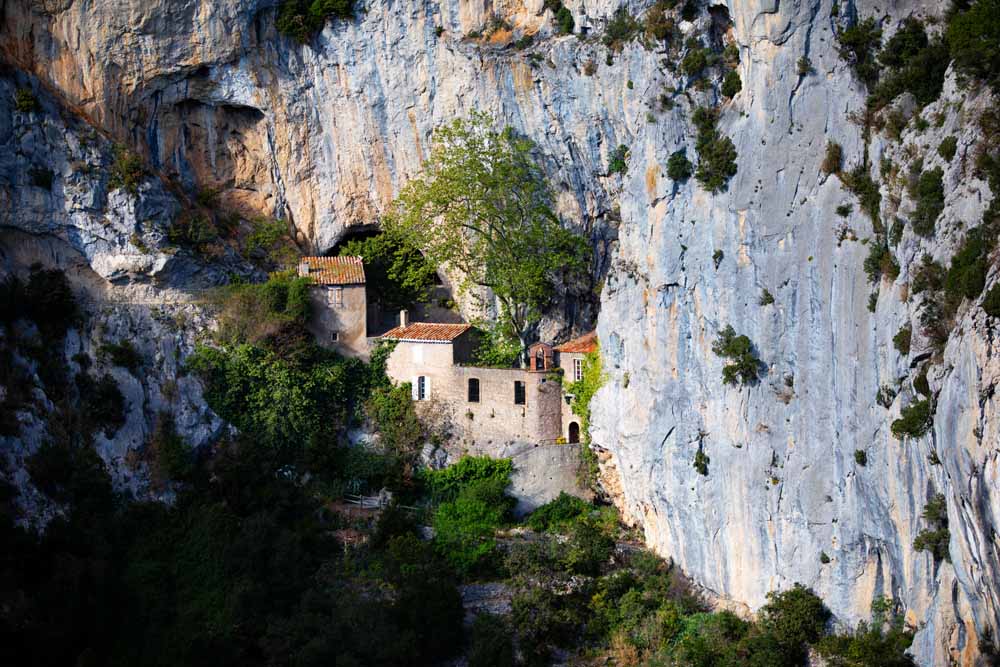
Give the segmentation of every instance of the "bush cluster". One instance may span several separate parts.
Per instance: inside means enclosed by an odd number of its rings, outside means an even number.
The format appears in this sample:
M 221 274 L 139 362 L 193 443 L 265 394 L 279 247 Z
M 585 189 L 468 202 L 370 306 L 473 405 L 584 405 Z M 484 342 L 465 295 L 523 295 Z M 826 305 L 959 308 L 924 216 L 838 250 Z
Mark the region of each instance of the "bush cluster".
M 111 167 L 108 187 L 112 190 L 117 189 L 123 189 L 133 195 L 137 194 L 139 186 L 145 178 L 146 174 L 142 160 L 140 156 L 123 145 L 115 145 L 113 153 L 113 159 Z
M 314 34 L 318 32 L 329 18 L 350 19 L 354 14 L 354 0 L 282 0 L 277 12 L 276 25 L 278 31 L 291 37 L 304 44 L 310 41 Z
M 15 91 L 14 100 L 14 108 L 21 113 L 31 113 L 39 110 L 40 106 L 33 92 L 30 88 L 21 88 Z
M 894 436 L 901 439 L 908 437 L 919 438 L 929 432 L 933 425 L 933 406 L 930 399 L 923 399 L 912 403 L 901 410 L 901 415 L 899 419 L 892 421 L 891 430 Z
M 922 172 L 917 182 L 914 192 L 916 203 L 916 208 L 911 222 L 914 232 L 925 237 L 933 235 L 936 221 L 944 209 L 944 199 L 943 170 L 939 167 Z
M 629 157 L 628 147 L 624 145 L 620 145 L 613 150 L 609 158 L 609 174 L 620 174 L 624 176 L 628 170 L 628 155 Z
M 922 513 L 922 518 L 929 523 L 931 527 L 920 531 L 914 541 L 914 550 L 919 551 L 928 551 L 933 557 L 935 562 L 944 561 L 951 562 L 949 546 L 950 532 L 948 527 L 947 502 L 943 494 L 938 493 L 927 502 Z
M 698 163 L 695 175 L 700 184 L 712 193 L 717 193 L 725 189 L 730 178 L 737 174 L 736 151 L 735 146 L 730 138 L 719 133 L 716 127 L 718 112 L 714 109 L 699 107 L 693 115 L 693 121 L 697 129 L 696 149 L 698 156 Z
M 726 384 L 732 384 L 749 385 L 757 382 L 762 364 L 753 352 L 753 344 L 747 336 L 737 334 L 731 325 L 727 325 L 719 334 L 712 347 L 713 352 L 718 356 L 731 360 L 731 363 L 725 365 L 722 372 L 723 380 Z
M 601 40 L 604 45 L 613 52 L 621 51 L 624 45 L 641 33 L 642 25 L 628 11 L 626 7 L 622 6 L 617 10 L 609 21 Z
M 142 357 L 129 339 L 116 343 L 105 343 L 100 346 L 99 350 L 99 354 L 104 357 L 113 365 L 124 368 L 135 374 L 137 373 L 142 364 Z
M 694 172 L 693 166 L 686 156 L 686 150 L 682 149 L 672 153 L 668 159 L 667 168 L 667 175 L 671 180 L 681 182 L 686 181 Z

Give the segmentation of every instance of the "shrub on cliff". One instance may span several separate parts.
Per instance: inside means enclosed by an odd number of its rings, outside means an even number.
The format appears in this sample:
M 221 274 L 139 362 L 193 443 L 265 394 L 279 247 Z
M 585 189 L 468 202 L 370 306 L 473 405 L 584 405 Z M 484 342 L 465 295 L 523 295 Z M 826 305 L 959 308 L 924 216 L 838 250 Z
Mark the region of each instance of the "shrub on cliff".
M 937 150 L 940 156 L 948 162 L 951 162 L 955 155 L 957 150 L 957 137 L 953 136 L 948 136 L 940 143 Z
M 943 494 L 938 493 L 926 503 L 921 517 L 932 525 L 929 529 L 920 530 L 914 542 L 914 549 L 918 551 L 925 551 L 930 552 L 936 562 L 943 560 L 951 563 L 949 546 L 950 538 L 950 532 L 948 527 L 947 502 Z
M 987 293 L 983 300 L 982 305 L 983 310 L 990 316 L 996 318 L 1000 318 L 1000 283 L 996 283 Z
M 893 435 L 900 439 L 907 437 L 920 437 L 929 432 L 933 425 L 933 409 L 930 399 L 924 399 L 913 403 L 902 409 L 900 418 L 892 422 L 891 429 Z
M 276 25 L 278 31 L 292 37 L 301 43 L 307 43 L 315 33 L 320 31 L 328 18 L 351 19 L 354 14 L 354 0 L 296 0 L 282 0 L 278 10 Z
M 118 144 L 114 147 L 108 187 L 112 190 L 117 189 L 123 189 L 133 195 L 137 194 L 139 187 L 146 175 L 143 163 L 140 156 L 123 145 Z
M 753 344 L 747 336 L 737 334 L 731 325 L 727 325 L 719 334 L 712 347 L 713 352 L 717 355 L 731 360 L 731 363 L 724 365 L 722 373 L 723 379 L 726 384 L 750 385 L 757 381 L 762 363 L 753 352 Z
M 992 86 L 995 91 L 1000 91 L 1000 0 L 976 0 L 967 11 L 956 11 L 951 15 L 946 32 L 946 36 L 955 67 L 965 77 L 978 79 Z
M 698 131 L 696 145 L 699 161 L 695 175 L 700 184 L 712 193 L 716 193 L 725 189 L 730 178 L 737 173 L 736 150 L 732 140 L 718 132 L 716 125 L 718 110 L 700 106 L 693 115 L 693 121 Z
M 928 237 L 934 233 L 935 223 L 944 208 L 943 170 L 938 167 L 931 170 L 922 172 L 915 187 L 916 208 L 912 221 L 913 230 L 922 236 Z
M 847 28 L 838 34 L 840 56 L 848 62 L 860 80 L 870 88 L 874 86 L 878 79 L 879 69 L 876 56 L 880 46 L 882 33 L 874 18 L 869 18 Z
M 838 173 L 842 170 L 843 152 L 840 144 L 832 141 L 827 141 L 825 156 L 821 166 L 822 172 L 828 175 Z
M 30 88 L 20 88 L 15 92 L 14 99 L 14 106 L 16 110 L 22 113 L 31 113 L 39 110 L 40 106 Z
M 667 173 L 669 178 L 675 181 L 685 181 L 692 175 L 694 170 L 693 166 L 686 156 L 686 151 L 682 149 L 671 154 L 668 160 L 667 169 Z
M 734 97 L 742 88 L 742 83 L 739 74 L 736 70 L 731 70 L 725 75 L 721 89 L 721 92 L 723 96 L 730 98 Z
M 909 325 L 901 328 L 893 338 L 893 342 L 894 346 L 904 357 L 909 355 L 911 345 L 912 331 Z

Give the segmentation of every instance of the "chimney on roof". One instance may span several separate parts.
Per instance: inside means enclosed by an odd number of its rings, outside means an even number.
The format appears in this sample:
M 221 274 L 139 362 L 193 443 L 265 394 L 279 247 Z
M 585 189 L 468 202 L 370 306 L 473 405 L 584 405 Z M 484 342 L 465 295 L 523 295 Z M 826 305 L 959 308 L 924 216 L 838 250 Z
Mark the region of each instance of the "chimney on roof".
M 309 262 L 303 259 L 298 266 L 298 277 L 308 277 L 309 273 Z
M 400 310 L 399 319 L 400 327 L 404 328 L 409 325 L 409 315 L 407 309 Z

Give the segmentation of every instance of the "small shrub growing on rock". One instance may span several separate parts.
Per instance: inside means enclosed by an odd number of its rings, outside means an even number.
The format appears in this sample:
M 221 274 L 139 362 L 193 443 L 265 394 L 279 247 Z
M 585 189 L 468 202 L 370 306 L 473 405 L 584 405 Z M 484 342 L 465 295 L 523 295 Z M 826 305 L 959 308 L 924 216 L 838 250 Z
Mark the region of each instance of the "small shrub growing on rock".
M 575 26 L 575 21 L 573 17 L 572 12 L 561 3 L 559 3 L 559 8 L 556 13 L 555 18 L 559 33 L 562 34 L 569 34 L 573 33 Z
M 742 90 L 742 82 L 736 69 L 728 71 L 724 78 L 721 90 L 722 95 L 728 98 L 732 98 Z
M 935 562 L 945 561 L 951 562 L 949 549 L 950 533 L 948 526 L 947 502 L 943 494 L 938 493 L 925 506 L 921 517 L 931 524 L 931 528 L 920 531 L 914 542 L 914 549 L 918 551 L 928 551 L 933 557 Z
M 774 303 L 774 297 L 765 287 L 762 291 L 759 301 L 759 306 L 766 306 Z
M 698 48 L 694 48 L 688 52 L 681 62 L 681 71 L 688 77 L 699 77 L 709 64 L 709 56 L 711 53 L 708 49 L 700 48 L 700 44 Z
M 854 458 L 857 464 L 861 466 L 866 466 L 867 462 L 867 455 L 865 451 L 861 450 L 855 450 L 854 454 Z
M 698 181 L 710 192 L 715 193 L 724 190 L 730 178 L 737 173 L 736 150 L 732 141 L 727 137 L 719 133 L 716 127 L 717 111 L 706 107 L 700 107 L 694 112 L 693 121 L 698 130 L 696 146 L 699 161 L 695 175 Z
M 617 173 L 623 175 L 627 174 L 628 167 L 627 163 L 628 153 L 628 148 L 624 145 L 619 145 L 611 154 L 609 162 L 609 174 L 613 174 Z
M 919 438 L 928 433 L 933 425 L 933 411 L 930 399 L 924 399 L 913 403 L 902 409 L 900 418 L 892 422 L 891 429 L 893 435 L 900 439 L 907 437 Z
M 642 26 L 634 17 L 630 15 L 625 7 L 621 7 L 615 13 L 607 25 L 601 42 L 612 51 L 617 52 L 621 50 L 625 44 L 636 36 L 642 30 Z
M 100 355 L 116 366 L 124 368 L 135 374 L 142 365 L 142 357 L 129 340 L 125 340 L 119 343 L 106 343 L 102 344 L 99 350 Z
M 675 181 L 686 181 L 693 173 L 693 166 L 686 156 L 686 151 L 682 149 L 671 154 L 668 160 L 667 167 L 667 173 L 669 178 Z
M 939 167 L 928 171 L 924 171 L 920 176 L 916 186 L 916 208 L 912 222 L 913 230 L 918 234 L 925 237 L 933 236 L 936 221 L 944 208 L 943 170 Z
M 16 110 L 23 113 L 31 113 L 39 110 L 40 106 L 30 88 L 20 88 L 15 92 L 14 101 Z
M 822 564 L 826 564 L 830 563 L 831 559 L 825 551 L 821 551 L 819 559 L 821 563 Z
M 708 474 L 708 466 L 710 462 L 710 458 L 700 449 L 696 452 L 693 464 L 693 466 L 700 475 L 707 476 Z
M 895 389 L 888 385 L 882 385 L 876 395 L 876 402 L 885 409 L 889 409 L 893 403 L 897 394 Z
M 757 381 L 762 361 L 753 353 L 753 344 L 747 336 L 737 334 L 731 325 L 727 325 L 719 334 L 712 347 L 713 352 L 717 355 L 731 360 L 733 362 L 724 366 L 722 371 L 723 381 L 727 384 L 751 385 Z
M 721 263 L 724 258 L 724 253 L 720 248 L 713 253 L 713 262 L 716 269 L 718 269 Z
M 944 287 L 950 312 L 956 309 L 962 298 L 975 299 L 981 294 L 985 284 L 987 269 L 987 257 L 992 245 L 992 240 L 986 238 L 982 228 L 973 228 L 967 234 L 962 245 L 953 257 L 944 278 Z
M 944 280 L 945 271 L 941 264 L 933 260 L 930 255 L 924 254 L 921 259 L 921 263 L 914 273 L 914 277 L 911 283 L 911 289 L 913 293 L 918 294 L 925 291 L 936 291 L 942 288 Z
M 864 269 L 870 283 L 878 283 L 881 278 L 886 278 L 891 281 L 896 279 L 899 274 L 899 266 L 891 252 L 886 245 L 876 240 L 869 244 L 869 253 L 864 262 Z
M 874 18 L 868 18 L 844 30 L 838 34 L 840 56 L 848 62 L 860 80 L 866 84 L 869 88 L 873 88 L 878 79 L 879 69 L 876 59 L 876 55 L 880 46 L 882 33 Z
M 842 148 L 839 143 L 828 141 L 825 156 L 821 168 L 825 174 L 832 174 L 839 173 L 842 167 L 843 155 Z
M 862 163 L 847 173 L 842 174 L 841 178 L 846 188 L 857 197 L 862 209 L 870 217 L 878 232 L 879 226 L 879 213 L 881 198 L 878 185 L 871 177 L 867 169 Z
M 990 316 L 996 318 L 1000 318 L 1000 283 L 996 283 L 987 293 L 983 300 L 982 305 L 983 310 Z
M 797 62 L 797 73 L 801 76 L 806 76 L 813 73 L 814 69 L 810 59 L 806 56 L 801 56 Z
M 278 31 L 293 38 L 300 43 L 307 43 L 323 26 L 328 18 L 348 19 L 353 17 L 354 11 L 354 0 L 296 0 L 283 0 L 279 6 L 276 22 Z
M 908 356 L 910 351 L 912 335 L 912 328 L 908 325 L 899 330 L 893 338 L 894 347 L 904 356 Z
M 115 145 L 114 150 L 114 156 L 109 179 L 109 189 L 123 189 L 133 195 L 137 194 L 139 186 L 145 177 L 145 171 L 141 158 L 135 153 L 122 145 Z
M 836 207 L 835 211 L 838 216 L 846 218 L 851 214 L 853 210 L 853 206 L 850 204 L 841 204 Z
M 948 162 L 951 162 L 955 155 L 957 150 L 957 138 L 954 136 L 949 136 L 944 139 L 938 147 L 938 152 L 940 156 Z

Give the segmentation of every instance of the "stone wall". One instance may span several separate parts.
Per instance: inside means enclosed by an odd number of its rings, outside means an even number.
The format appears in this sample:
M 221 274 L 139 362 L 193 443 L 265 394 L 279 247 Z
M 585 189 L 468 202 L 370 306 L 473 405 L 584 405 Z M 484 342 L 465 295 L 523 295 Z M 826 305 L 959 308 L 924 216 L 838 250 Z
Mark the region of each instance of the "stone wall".
M 367 312 L 366 289 L 364 285 L 346 285 L 342 286 L 314 285 L 310 287 L 310 300 L 312 308 L 312 316 L 309 328 L 320 344 L 348 356 L 361 357 L 368 357 L 367 330 Z M 335 294 L 340 289 L 340 304 L 337 306 Z M 333 340 L 333 332 L 337 333 L 337 340 Z

